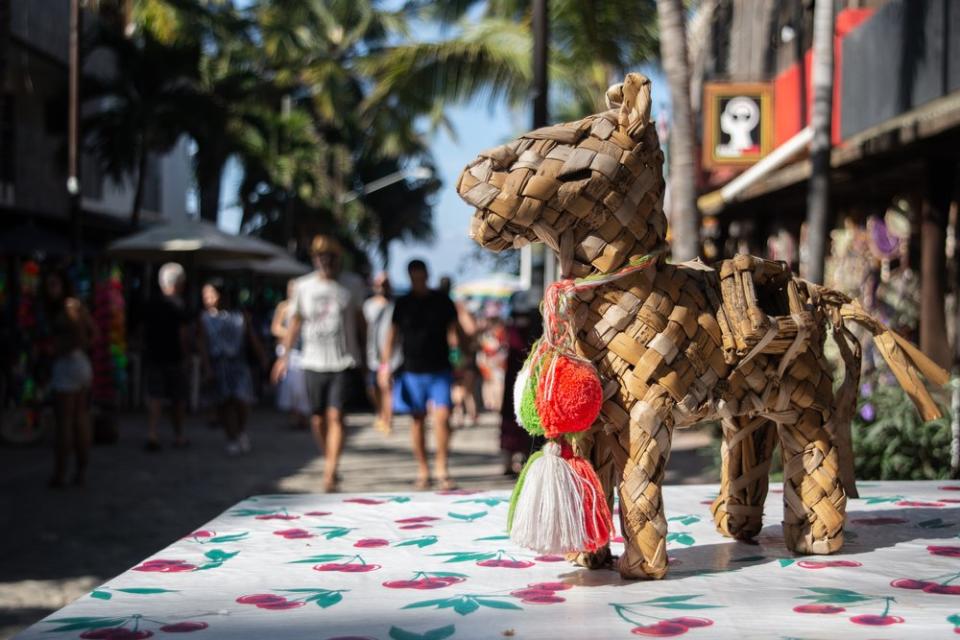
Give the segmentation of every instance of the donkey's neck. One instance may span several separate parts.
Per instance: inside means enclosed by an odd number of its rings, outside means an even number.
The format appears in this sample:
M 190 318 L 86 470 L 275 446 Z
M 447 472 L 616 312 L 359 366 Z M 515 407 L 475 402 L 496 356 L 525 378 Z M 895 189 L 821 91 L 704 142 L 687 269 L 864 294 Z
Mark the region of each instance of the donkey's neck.
M 613 273 L 627 265 L 634 258 L 652 254 L 663 254 L 669 246 L 661 238 L 650 235 L 642 240 L 636 240 L 632 246 L 622 251 L 615 252 L 612 257 L 602 254 L 589 263 L 589 270 L 584 269 L 583 275 L 605 275 Z

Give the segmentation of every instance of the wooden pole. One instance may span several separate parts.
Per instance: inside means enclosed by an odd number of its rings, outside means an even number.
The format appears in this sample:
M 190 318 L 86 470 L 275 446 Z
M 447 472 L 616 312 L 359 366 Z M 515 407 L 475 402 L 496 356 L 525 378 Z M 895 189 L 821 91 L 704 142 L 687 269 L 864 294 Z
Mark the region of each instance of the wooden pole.
M 80 103 L 80 68 L 81 64 L 80 47 L 80 0 L 70 0 L 69 32 L 68 97 L 68 151 L 67 182 L 66 186 L 70 203 L 70 220 L 75 253 L 79 255 L 82 247 L 81 202 L 80 169 L 79 165 L 80 145 L 79 117 Z
M 956 165 L 944 159 L 932 159 L 927 166 L 927 184 L 921 208 L 921 271 L 920 342 L 921 350 L 942 367 L 949 369 L 952 363 L 950 346 L 947 338 L 944 303 L 946 294 L 946 230 Z
M 807 225 L 805 260 L 801 262 L 801 272 L 806 279 L 819 284 L 823 283 L 830 214 L 830 165 L 833 77 L 833 66 L 834 0 L 816 0 L 814 11 L 813 66 L 812 72 L 813 102 L 811 125 L 814 133 L 811 145 L 811 173 L 808 192 Z

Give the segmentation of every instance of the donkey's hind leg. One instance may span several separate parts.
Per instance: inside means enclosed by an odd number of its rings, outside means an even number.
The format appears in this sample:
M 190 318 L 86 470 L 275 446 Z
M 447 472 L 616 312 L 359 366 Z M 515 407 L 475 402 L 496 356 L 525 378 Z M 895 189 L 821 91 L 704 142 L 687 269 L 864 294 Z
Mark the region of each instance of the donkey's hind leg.
M 721 491 L 711 507 L 717 529 L 723 535 L 738 539 L 749 539 L 758 534 L 762 526 L 763 505 L 767 494 L 769 469 L 776 440 L 776 431 L 772 422 L 762 417 L 738 416 L 723 420 L 723 439 L 721 447 Z
M 799 409 L 799 418 L 795 424 L 778 424 L 783 453 L 784 469 L 784 515 L 783 528 L 787 548 L 799 554 L 827 554 L 835 552 L 842 547 L 846 497 L 840 478 L 837 449 L 825 427 L 824 417 L 818 409 Z

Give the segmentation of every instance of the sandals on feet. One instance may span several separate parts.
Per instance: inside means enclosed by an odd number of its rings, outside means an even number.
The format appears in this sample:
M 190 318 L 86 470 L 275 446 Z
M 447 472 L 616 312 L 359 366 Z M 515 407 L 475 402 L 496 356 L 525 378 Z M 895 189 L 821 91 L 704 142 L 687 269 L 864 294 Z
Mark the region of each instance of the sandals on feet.
M 443 491 L 450 491 L 455 490 L 459 488 L 455 480 L 449 477 L 442 477 L 438 478 L 438 482 L 439 488 Z
M 419 477 L 415 480 L 414 484 L 414 488 L 420 491 L 427 490 L 432 486 L 432 482 L 431 477 L 428 476 L 424 477 Z

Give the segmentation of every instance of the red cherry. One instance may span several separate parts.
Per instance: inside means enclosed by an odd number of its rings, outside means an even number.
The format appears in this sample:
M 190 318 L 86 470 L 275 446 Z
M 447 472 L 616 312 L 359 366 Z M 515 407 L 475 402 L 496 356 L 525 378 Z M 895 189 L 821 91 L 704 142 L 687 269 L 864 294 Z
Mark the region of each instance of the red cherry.
M 890 584 L 892 587 L 904 589 L 917 590 L 924 589 L 926 586 L 934 584 L 927 581 L 916 580 L 907 578 L 893 580 Z
M 932 507 L 936 508 L 943 507 L 945 504 L 938 502 L 929 502 L 917 501 L 903 500 L 896 503 L 897 506 L 914 507 Z
M 136 567 L 133 570 L 145 572 L 184 572 L 196 570 L 196 565 L 189 564 L 182 560 L 174 560 L 156 559 L 147 561 Z
M 304 529 L 296 528 L 291 529 L 274 531 L 272 534 L 283 537 L 286 539 L 302 539 L 315 537 L 310 532 Z
M 285 610 L 302 607 L 306 605 L 306 601 L 284 601 L 281 602 L 261 604 L 255 605 L 259 608 L 269 610 Z
M 415 582 L 419 584 L 414 588 L 430 590 L 447 587 L 459 583 L 464 582 L 466 578 L 453 576 L 430 576 L 416 581 Z
M 477 566 L 490 567 L 495 567 L 517 569 L 522 569 L 532 567 L 535 563 L 527 561 L 522 561 L 503 559 L 491 559 L 477 562 Z
M 312 516 L 326 516 L 331 515 L 331 512 L 323 511 L 311 511 L 306 513 L 303 515 Z
M 287 601 L 285 597 L 273 594 L 252 594 L 250 595 L 241 596 L 236 599 L 236 603 L 245 604 L 253 604 L 257 605 L 283 602 Z
M 807 604 L 805 605 L 800 605 L 793 608 L 793 611 L 800 613 L 834 614 L 845 611 L 845 608 L 826 604 Z
M 960 503 L 960 499 L 952 498 L 948 498 L 944 499 L 940 499 L 939 501 L 944 503 L 955 504 Z
M 190 538 L 208 538 L 214 536 L 215 532 L 207 530 L 198 530 L 185 537 Z
M 938 487 L 939 490 L 946 491 L 960 491 L 960 485 L 945 485 L 947 486 L 942 486 Z
M 488 560 L 478 561 L 476 564 L 483 567 L 500 567 L 502 561 L 498 559 L 490 559 Z
M 933 555 L 948 557 L 960 557 L 960 546 L 928 546 L 927 551 Z
M 299 515 L 283 514 L 267 514 L 265 515 L 261 515 L 255 516 L 255 519 L 260 520 L 292 520 L 299 519 Z
M 660 621 L 654 625 L 646 626 L 639 626 L 632 629 L 631 632 L 636 635 L 640 635 L 658 637 L 669 637 L 681 635 L 687 632 L 687 627 L 682 625 L 664 621 Z
M 549 591 L 562 591 L 571 589 L 574 586 L 563 582 L 542 582 L 528 585 L 530 589 L 539 589 Z
M 536 561 L 543 562 L 561 562 L 566 560 L 563 556 L 555 555 L 540 555 L 535 558 Z
M 861 562 L 850 560 L 832 560 L 825 563 L 831 567 L 858 567 L 862 566 Z
M 960 585 L 951 585 L 929 584 L 923 588 L 923 592 L 947 595 L 960 595 Z
M 565 598 L 552 595 L 539 595 L 537 596 L 527 597 L 522 599 L 521 602 L 532 604 L 552 604 L 565 602 Z
M 432 525 L 427 524 L 423 523 L 416 523 L 412 524 L 402 525 L 399 528 L 403 530 L 415 530 L 419 529 L 432 528 Z
M 801 561 L 797 562 L 797 566 L 804 568 L 811 569 L 821 569 L 830 566 L 827 562 L 814 561 Z
M 868 614 L 863 614 L 849 618 L 853 623 L 874 626 L 885 626 L 904 622 L 904 618 L 897 616 L 884 616 Z
M 440 520 L 440 518 L 431 516 L 419 516 L 417 517 L 411 517 L 400 519 L 395 520 L 396 523 L 401 524 L 410 524 L 430 522 Z
M 367 498 L 349 498 L 342 501 L 348 503 L 358 504 L 365 505 L 377 505 L 384 504 L 386 501 Z
M 177 623 L 164 625 L 160 627 L 160 631 L 171 633 L 184 633 L 202 630 L 208 628 L 208 624 L 206 622 L 198 621 L 185 621 Z
M 711 626 L 714 622 L 710 619 L 695 617 L 679 617 L 670 619 L 664 622 L 682 625 L 688 628 L 694 628 Z
M 390 541 L 383 539 L 370 538 L 368 539 L 362 539 L 357 542 L 352 546 L 360 548 L 370 548 L 388 546 Z
M 382 583 L 383 586 L 389 588 L 394 589 L 417 588 L 415 585 L 420 581 L 414 580 L 397 580 L 393 581 L 387 581 Z

